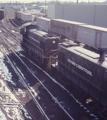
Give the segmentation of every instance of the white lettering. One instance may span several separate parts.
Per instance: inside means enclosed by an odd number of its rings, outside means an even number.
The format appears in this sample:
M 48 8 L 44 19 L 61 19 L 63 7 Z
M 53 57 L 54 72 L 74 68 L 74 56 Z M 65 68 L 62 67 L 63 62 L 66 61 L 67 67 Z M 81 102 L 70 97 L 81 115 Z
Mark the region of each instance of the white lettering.
M 71 64 L 75 66 L 81 70 L 85 72 L 91 76 L 93 76 L 92 73 L 92 72 L 78 64 L 77 64 L 71 60 L 70 59 L 66 60 Z

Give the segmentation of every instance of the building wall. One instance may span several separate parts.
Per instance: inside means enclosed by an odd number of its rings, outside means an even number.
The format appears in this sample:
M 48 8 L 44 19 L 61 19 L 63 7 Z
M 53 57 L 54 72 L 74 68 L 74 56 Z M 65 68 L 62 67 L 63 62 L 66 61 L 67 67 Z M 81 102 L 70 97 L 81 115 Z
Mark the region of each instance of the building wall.
M 95 8 L 95 25 L 97 26 L 106 27 L 107 29 L 107 5 L 96 5 Z
M 48 17 L 54 19 L 62 19 L 74 21 L 79 22 L 86 23 L 92 25 L 94 25 L 102 27 L 107 27 L 107 5 L 86 5 L 86 4 L 84 5 L 78 4 L 79 5 L 75 4 L 71 5 L 73 4 L 49 4 L 48 7 Z
M 56 16 L 55 11 L 55 4 L 49 4 L 48 7 L 48 17 L 53 19 L 57 18 L 54 16 Z
M 73 5 L 65 4 L 64 7 L 64 19 L 78 22 L 81 22 L 93 25 L 94 23 L 94 5 Z
M 55 18 L 58 19 L 64 19 L 64 16 L 63 18 L 64 14 L 64 4 L 55 4 Z

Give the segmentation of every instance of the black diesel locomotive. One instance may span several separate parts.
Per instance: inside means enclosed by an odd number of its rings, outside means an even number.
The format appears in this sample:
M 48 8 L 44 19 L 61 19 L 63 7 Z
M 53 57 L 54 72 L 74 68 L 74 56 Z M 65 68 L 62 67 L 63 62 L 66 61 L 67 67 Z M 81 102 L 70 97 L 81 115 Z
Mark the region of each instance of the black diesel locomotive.
M 69 82 L 68 85 L 74 84 L 80 88 L 81 88 L 81 90 L 86 92 L 90 96 L 98 101 L 107 108 L 107 102 L 106 104 L 107 98 L 107 58 L 105 53 L 106 49 L 106 42 L 104 38 L 107 34 L 107 30 L 98 27 L 94 28 L 94 26 L 80 25 L 76 26 L 75 32 L 76 32 L 75 36 L 76 42 L 70 40 L 60 43 L 59 42 L 59 38 L 54 35 L 47 33 L 46 32 L 37 30 L 37 26 L 31 25 L 26 25 L 21 28 L 21 32 L 23 35 L 22 47 L 24 47 L 29 54 L 33 56 L 33 58 L 39 60 L 39 62 L 46 66 L 50 64 L 56 69 L 56 71 L 61 73 L 66 79 L 65 78 L 65 82 L 66 84 L 68 78 Z M 95 50 L 98 49 L 98 53 L 85 48 L 84 45 L 80 45 L 77 43 L 81 42 L 82 40 L 84 44 L 87 40 L 87 43 L 85 43 L 90 45 L 88 46 L 92 46 Z M 58 57 L 58 59 L 56 56 L 56 62 L 53 63 L 54 59 L 55 59 L 54 54 L 56 55 L 57 53 Z M 63 25 L 63 30 L 66 30 L 66 26 L 65 24 L 65 29 Z M 89 41 L 90 37 L 93 41 Z M 59 28 L 55 29 L 57 33 L 57 31 Z
M 50 34 L 48 33 L 43 31 L 37 30 L 37 26 L 35 25 L 31 25 L 29 23 L 25 24 L 25 25 L 21 27 L 21 32 L 23 35 L 22 47 L 27 51 L 29 55 L 33 57 L 33 59 L 35 59 L 39 64 L 43 66 L 44 65 L 45 67 L 49 67 L 50 69 L 51 65 L 51 57 L 56 55 L 57 50 L 59 41 L 59 37 L 55 36 L 56 35 Z
M 84 91 L 90 95 L 98 101 L 102 102 L 103 105 L 106 105 L 107 96 L 107 58 L 105 58 L 106 60 L 102 62 L 100 61 L 99 60 L 99 54 L 97 53 L 95 53 L 82 47 L 75 45 L 75 46 L 70 45 L 69 43 L 65 45 L 63 43 L 59 45 L 58 60 L 58 64 L 57 68 L 64 76 L 70 80 Z M 100 99 L 103 98 L 105 99 Z

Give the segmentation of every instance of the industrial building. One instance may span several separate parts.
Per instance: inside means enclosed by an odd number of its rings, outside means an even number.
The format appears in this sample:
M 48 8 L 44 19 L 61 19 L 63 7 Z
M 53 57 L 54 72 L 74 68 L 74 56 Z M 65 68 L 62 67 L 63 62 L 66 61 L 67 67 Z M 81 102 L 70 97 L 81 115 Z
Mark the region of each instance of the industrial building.
M 103 27 L 107 27 L 107 5 L 100 4 L 96 5 L 92 4 L 61 4 L 55 3 L 57 4 L 48 4 L 48 17 L 54 19 L 61 19 L 74 21 L 79 22 L 86 23 L 92 25 Z

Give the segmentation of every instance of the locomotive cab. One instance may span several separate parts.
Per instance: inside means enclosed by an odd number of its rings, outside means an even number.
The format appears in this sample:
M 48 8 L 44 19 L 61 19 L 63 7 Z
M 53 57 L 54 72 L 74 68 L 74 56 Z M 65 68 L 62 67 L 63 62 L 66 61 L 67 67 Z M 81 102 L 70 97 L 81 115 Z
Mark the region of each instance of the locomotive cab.
M 44 35 L 42 40 L 41 38 L 40 46 L 43 50 L 45 55 L 48 56 L 52 55 L 57 48 L 58 47 L 59 39 L 60 38 L 53 36 L 55 35 L 50 34 L 46 34 L 45 37 Z

